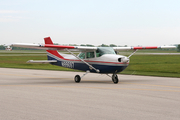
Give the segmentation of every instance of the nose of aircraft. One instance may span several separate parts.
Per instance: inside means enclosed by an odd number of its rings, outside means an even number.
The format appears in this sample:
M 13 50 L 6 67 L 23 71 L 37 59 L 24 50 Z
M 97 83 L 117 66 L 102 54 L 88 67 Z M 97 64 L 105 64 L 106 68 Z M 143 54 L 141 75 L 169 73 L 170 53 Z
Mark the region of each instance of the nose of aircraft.
M 122 58 L 118 58 L 118 61 L 124 63 L 128 63 L 129 62 L 129 58 L 125 57 L 120 57 Z

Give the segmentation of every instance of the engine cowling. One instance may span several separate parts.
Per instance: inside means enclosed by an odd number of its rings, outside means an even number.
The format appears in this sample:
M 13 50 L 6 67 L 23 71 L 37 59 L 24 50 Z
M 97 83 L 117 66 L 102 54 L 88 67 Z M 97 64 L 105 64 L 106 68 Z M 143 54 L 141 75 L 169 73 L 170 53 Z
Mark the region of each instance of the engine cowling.
M 125 57 L 121 57 L 123 58 L 119 58 L 118 61 L 124 63 L 128 63 L 129 62 L 129 58 Z

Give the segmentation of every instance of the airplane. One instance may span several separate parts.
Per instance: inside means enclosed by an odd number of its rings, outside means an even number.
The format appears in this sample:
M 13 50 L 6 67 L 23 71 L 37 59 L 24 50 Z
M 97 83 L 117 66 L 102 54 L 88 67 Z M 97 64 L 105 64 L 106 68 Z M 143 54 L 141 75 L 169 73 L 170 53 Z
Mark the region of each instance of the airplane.
M 5 49 L 5 50 L 10 51 L 12 51 L 12 47 L 9 45 L 4 45 Z
M 79 70 L 87 72 L 82 75 L 83 76 L 77 75 L 74 78 L 75 83 L 79 83 L 84 76 L 90 72 L 93 73 L 105 74 L 111 78 L 114 84 L 117 84 L 119 81 L 117 74 L 117 73 L 121 72 L 127 68 L 129 64 L 130 60 L 130 58 L 137 50 L 146 49 L 156 49 L 163 48 L 161 49 L 168 48 L 176 48 L 176 46 L 158 46 L 138 47 L 95 47 L 75 46 L 54 45 L 50 37 L 45 37 L 44 40 L 45 44 L 35 44 L 19 43 L 15 43 L 10 46 L 21 47 L 30 48 L 43 49 L 47 51 L 47 56 L 48 60 L 35 60 L 37 61 L 31 60 L 27 61 L 27 63 L 50 63 L 50 64 L 64 67 Z M 122 50 L 133 50 L 132 54 L 128 56 L 118 55 L 117 52 Z M 64 50 L 70 53 L 71 54 L 63 54 L 58 52 L 59 49 L 60 51 Z M 78 51 L 81 52 L 77 55 L 74 54 L 73 51 Z M 112 73 L 112 76 L 108 75 Z

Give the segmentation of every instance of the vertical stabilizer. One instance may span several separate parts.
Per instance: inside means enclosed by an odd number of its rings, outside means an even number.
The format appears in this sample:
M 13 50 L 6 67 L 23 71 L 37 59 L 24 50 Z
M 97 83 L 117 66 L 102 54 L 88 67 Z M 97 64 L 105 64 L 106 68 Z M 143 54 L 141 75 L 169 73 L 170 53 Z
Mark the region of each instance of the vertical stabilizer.
M 53 44 L 53 43 L 50 37 L 48 37 L 44 38 L 45 45 L 46 44 Z
M 56 58 L 54 57 L 62 58 L 60 59 L 64 58 L 59 54 L 57 50 L 47 50 L 46 49 L 47 53 L 48 60 L 55 60 Z M 45 45 L 46 44 L 52 44 L 53 46 L 53 43 L 50 37 L 48 37 L 44 38 Z

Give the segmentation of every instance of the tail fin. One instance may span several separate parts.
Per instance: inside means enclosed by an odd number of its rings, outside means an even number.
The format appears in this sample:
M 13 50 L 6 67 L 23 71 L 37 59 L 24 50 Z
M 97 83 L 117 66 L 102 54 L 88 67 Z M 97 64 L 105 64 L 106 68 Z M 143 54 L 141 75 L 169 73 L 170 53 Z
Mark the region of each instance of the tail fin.
M 45 45 L 46 44 L 53 44 L 53 43 L 50 37 L 48 37 L 44 38 Z
M 48 60 L 55 60 L 54 56 L 62 59 L 64 57 L 60 55 L 57 50 L 47 50 L 46 49 L 47 53 Z M 50 37 L 48 37 L 44 38 L 45 45 L 46 44 L 52 44 L 53 46 L 53 43 Z

